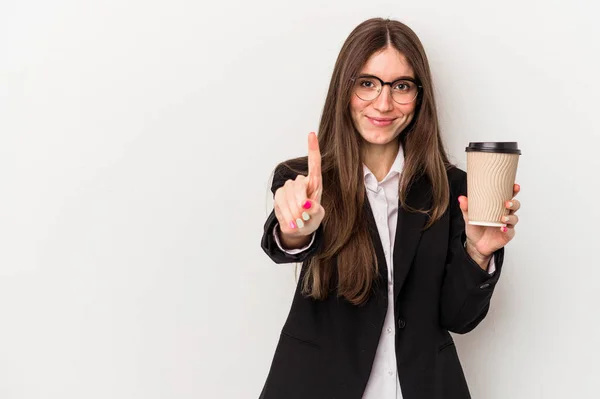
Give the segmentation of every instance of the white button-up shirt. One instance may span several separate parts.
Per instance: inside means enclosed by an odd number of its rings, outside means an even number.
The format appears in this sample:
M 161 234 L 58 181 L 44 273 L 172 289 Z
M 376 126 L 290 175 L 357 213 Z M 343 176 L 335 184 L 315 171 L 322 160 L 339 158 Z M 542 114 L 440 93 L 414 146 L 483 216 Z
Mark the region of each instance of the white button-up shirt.
M 388 307 L 370 376 L 362 399 L 402 399 L 402 394 L 397 369 L 395 345 L 395 337 L 396 327 L 394 311 L 393 262 L 392 258 L 395 239 L 399 206 L 399 197 L 398 193 L 400 178 L 404 163 L 404 155 L 401 145 L 390 170 L 385 178 L 379 182 L 371 171 L 363 163 L 364 181 L 368 198 L 378 230 L 384 252 L 387 268 L 388 292 Z M 276 230 L 276 225 L 273 231 L 276 242 L 283 251 L 292 254 L 297 254 L 309 248 L 314 240 L 314 234 L 310 243 L 305 247 L 300 249 L 286 250 L 282 248 Z M 489 274 L 494 273 L 495 267 L 493 258 L 488 269 Z
M 386 177 L 380 183 L 366 165 L 363 165 L 364 177 L 366 190 L 383 248 L 387 267 L 388 293 L 388 305 L 385 319 L 370 376 L 362 399 L 401 399 L 402 395 L 397 370 L 395 343 L 395 330 L 396 326 L 394 312 L 393 262 L 392 258 L 396 232 L 399 205 L 398 192 L 400 177 L 403 168 L 404 160 L 402 147 L 400 146 L 398 153 Z

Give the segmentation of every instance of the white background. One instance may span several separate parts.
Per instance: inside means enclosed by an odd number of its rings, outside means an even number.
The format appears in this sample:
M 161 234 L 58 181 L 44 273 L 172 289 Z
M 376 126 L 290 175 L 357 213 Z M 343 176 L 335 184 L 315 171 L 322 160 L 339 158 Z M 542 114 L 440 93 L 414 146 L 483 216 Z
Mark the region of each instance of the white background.
M 471 334 L 455 337 L 474 399 L 597 398 L 600 394 L 599 341 L 599 171 L 600 30 L 591 1 L 327 1 L 147 1 L 0 1 L 0 399 L 187 398 L 256 398 L 261 390 L 294 289 L 294 265 L 274 265 L 259 248 L 263 224 L 270 207 L 269 176 L 278 161 L 306 154 L 307 133 L 316 130 L 333 65 L 344 39 L 359 22 L 376 15 L 398 19 L 410 25 L 423 40 L 433 71 L 444 136 L 454 161 L 464 168 L 468 141 L 518 141 L 523 151 L 518 174 L 523 205 L 516 237 L 507 248 L 504 270 L 487 319 Z

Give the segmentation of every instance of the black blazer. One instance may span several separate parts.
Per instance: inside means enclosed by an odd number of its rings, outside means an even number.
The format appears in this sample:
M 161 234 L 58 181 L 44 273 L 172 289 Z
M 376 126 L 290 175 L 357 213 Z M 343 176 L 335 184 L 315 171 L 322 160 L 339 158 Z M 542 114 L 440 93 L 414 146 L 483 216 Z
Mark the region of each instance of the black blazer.
M 496 272 L 492 275 L 481 269 L 465 251 L 464 221 L 459 207 L 458 195 L 466 195 L 466 173 L 456 167 L 447 171 L 451 191 L 449 209 L 429 230 L 421 232 L 429 217 L 419 213 L 410 213 L 399 207 L 397 230 L 393 252 L 397 368 L 404 399 L 466 399 L 471 397 L 450 331 L 461 335 L 474 329 L 487 314 L 494 289 L 501 273 L 504 249 L 495 252 Z M 269 257 L 276 263 L 304 262 L 288 318 L 282 330 L 269 373 L 260 397 L 264 399 L 361 399 L 371 371 L 387 309 L 387 268 L 382 246 L 368 199 L 365 205 L 370 230 L 380 268 L 380 277 L 367 304 L 356 306 L 333 294 L 322 302 L 307 298 L 300 293 L 300 285 L 305 269 L 305 261 L 319 250 L 323 242 L 322 225 L 316 232 L 316 238 L 311 248 L 297 255 L 289 255 L 279 249 L 271 234 L 277 221 L 273 211 L 265 223 L 261 246 Z M 431 203 L 431 183 L 423 177 L 412 185 L 407 200 L 408 204 L 418 208 L 428 208 Z M 279 164 L 275 172 L 271 189 L 273 193 L 289 179 L 295 178 L 296 174 Z

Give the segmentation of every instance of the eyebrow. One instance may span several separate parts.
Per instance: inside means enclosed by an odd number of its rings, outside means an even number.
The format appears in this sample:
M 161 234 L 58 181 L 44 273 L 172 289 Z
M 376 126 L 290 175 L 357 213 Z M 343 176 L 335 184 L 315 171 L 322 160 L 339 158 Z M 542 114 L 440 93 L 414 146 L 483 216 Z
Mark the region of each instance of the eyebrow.
M 400 80 L 409 80 L 416 81 L 416 78 L 411 76 L 401 76 L 392 80 L 391 82 L 394 82 Z M 382 80 L 384 80 L 375 75 L 371 74 L 364 73 L 359 75 L 361 77 L 376 77 Z

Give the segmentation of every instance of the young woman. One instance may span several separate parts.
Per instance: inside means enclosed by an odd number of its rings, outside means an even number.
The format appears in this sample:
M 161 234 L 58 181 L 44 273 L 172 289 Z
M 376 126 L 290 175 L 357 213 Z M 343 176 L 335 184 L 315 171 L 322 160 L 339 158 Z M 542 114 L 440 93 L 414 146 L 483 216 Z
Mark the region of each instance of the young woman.
M 312 132 L 308 139 L 308 156 L 278 164 L 273 177 L 274 209 L 265 224 L 261 246 L 275 263 L 302 262 L 299 282 L 288 318 L 284 326 L 260 399 L 467 399 L 470 395 L 450 332 L 462 334 L 473 330 L 488 313 L 491 297 L 502 270 L 504 247 L 514 236 L 519 200 L 508 201 L 509 215 L 504 221 L 506 228 L 467 225 L 466 173 L 449 163 L 440 134 L 430 70 L 423 46 L 413 31 L 401 22 L 373 18 L 357 26 L 346 40 L 336 62 L 323 111 L 318 137 Z

